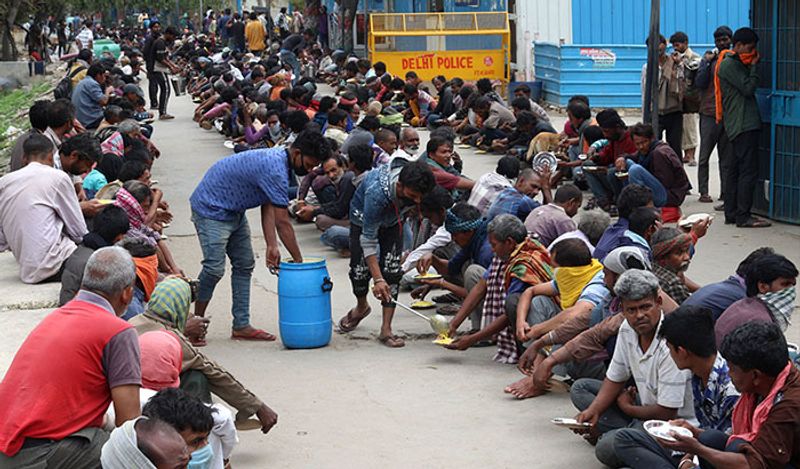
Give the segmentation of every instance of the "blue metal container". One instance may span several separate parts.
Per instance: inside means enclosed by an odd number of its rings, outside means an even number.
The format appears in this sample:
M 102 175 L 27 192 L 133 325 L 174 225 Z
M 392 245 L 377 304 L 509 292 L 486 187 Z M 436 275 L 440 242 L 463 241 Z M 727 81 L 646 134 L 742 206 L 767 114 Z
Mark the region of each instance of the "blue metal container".
M 278 283 L 279 305 L 279 326 L 281 339 L 286 348 L 298 348 L 302 349 L 323 347 L 329 343 L 332 335 L 331 302 L 331 292 L 333 285 L 323 258 L 308 258 L 301 264 L 286 262 L 281 263 Z

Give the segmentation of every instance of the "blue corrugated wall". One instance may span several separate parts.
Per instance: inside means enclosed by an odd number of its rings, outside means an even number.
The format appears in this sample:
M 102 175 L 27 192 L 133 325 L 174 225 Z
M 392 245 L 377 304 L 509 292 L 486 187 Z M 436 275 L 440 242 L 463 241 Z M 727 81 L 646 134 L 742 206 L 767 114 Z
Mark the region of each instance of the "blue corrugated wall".
M 573 44 L 643 44 L 649 30 L 650 4 L 649 0 L 572 0 Z M 713 32 L 717 26 L 725 24 L 733 28 L 749 24 L 750 0 L 666 0 L 661 2 L 660 29 L 666 37 L 678 30 L 686 32 L 691 43 L 710 43 L 713 39 Z

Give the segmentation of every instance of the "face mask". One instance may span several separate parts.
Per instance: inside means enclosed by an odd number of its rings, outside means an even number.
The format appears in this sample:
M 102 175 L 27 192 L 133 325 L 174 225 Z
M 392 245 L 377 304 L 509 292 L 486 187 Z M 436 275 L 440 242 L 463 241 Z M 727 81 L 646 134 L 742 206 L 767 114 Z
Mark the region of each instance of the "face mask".
M 415 155 L 417 154 L 419 150 L 419 146 L 410 146 L 412 147 L 408 147 L 404 148 L 405 152 L 409 154 L 410 155 Z
M 206 446 L 195 451 L 191 455 L 191 459 L 187 467 L 189 469 L 206 469 L 210 468 L 213 461 L 214 453 L 212 448 L 210 444 L 206 444 Z
M 271 139 L 275 139 L 281 136 L 281 128 L 280 123 L 274 123 L 276 124 L 269 125 L 269 132 Z
M 758 298 L 764 302 L 774 318 L 776 322 L 783 331 L 787 329 L 790 323 L 791 315 L 794 308 L 796 297 L 796 289 L 794 285 L 777 292 L 772 292 L 764 294 L 759 294 Z

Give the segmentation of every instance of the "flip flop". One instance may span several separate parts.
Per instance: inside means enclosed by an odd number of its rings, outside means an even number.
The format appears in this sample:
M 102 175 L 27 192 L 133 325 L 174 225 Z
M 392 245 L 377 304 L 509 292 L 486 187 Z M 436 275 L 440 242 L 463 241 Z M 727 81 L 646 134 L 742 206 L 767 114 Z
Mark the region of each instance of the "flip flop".
M 749 218 L 746 222 L 742 223 L 737 223 L 736 226 L 740 228 L 759 228 L 770 227 L 771 223 L 765 220 L 760 219 L 756 218 Z
M 343 317 L 342 317 L 338 323 L 339 333 L 347 333 L 352 331 L 356 329 L 360 322 L 365 318 L 371 313 L 371 307 L 368 307 L 365 314 L 360 318 L 356 320 L 351 316 L 354 311 L 354 309 L 349 310 L 347 314 Z M 344 323 L 347 322 L 347 324 Z
M 263 330 L 259 329 L 254 329 L 253 331 L 245 335 L 234 335 L 233 331 L 230 339 L 237 340 L 260 341 L 275 341 L 277 337 Z
M 405 341 L 397 335 L 378 337 L 378 341 L 384 345 L 390 348 L 401 348 L 405 346 Z

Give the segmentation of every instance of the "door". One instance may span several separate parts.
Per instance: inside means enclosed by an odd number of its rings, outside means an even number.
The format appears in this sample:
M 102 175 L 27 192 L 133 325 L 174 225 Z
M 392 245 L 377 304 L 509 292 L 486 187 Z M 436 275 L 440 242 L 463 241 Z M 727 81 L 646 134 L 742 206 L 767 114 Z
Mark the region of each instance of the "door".
M 800 224 L 800 50 L 797 46 L 800 42 L 800 6 L 796 0 L 754 0 L 752 4 L 753 25 L 760 37 L 758 51 L 765 59 L 759 66 L 759 73 L 763 87 L 757 92 L 762 117 L 765 123 L 761 134 L 759 179 L 754 208 L 774 219 Z

